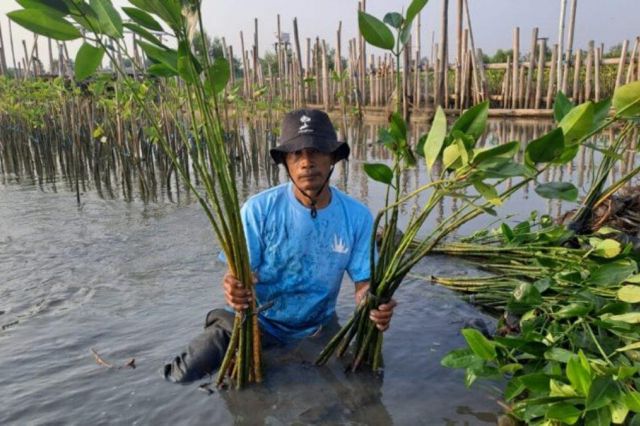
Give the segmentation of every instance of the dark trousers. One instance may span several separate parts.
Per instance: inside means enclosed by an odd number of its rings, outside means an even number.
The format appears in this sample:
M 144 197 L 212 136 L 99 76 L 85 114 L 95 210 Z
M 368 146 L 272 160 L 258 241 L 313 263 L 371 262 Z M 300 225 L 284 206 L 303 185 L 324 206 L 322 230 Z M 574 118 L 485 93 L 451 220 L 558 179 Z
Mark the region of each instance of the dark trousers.
M 164 377 L 168 380 L 180 383 L 188 383 L 199 379 L 214 372 L 220 367 L 229 343 L 234 321 L 234 313 L 221 309 L 215 309 L 207 313 L 204 331 L 194 338 L 182 352 L 169 363 L 164 366 Z M 336 316 L 316 334 L 304 340 L 313 342 L 313 351 L 320 349 L 339 328 Z M 261 335 L 261 342 L 264 350 L 276 346 L 285 346 L 274 337 L 263 331 Z

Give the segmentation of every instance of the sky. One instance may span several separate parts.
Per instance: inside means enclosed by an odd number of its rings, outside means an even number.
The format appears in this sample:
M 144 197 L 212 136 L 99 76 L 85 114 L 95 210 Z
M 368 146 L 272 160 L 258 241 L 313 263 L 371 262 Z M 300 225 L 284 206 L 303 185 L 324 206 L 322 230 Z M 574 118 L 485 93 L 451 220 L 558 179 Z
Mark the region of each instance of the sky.
M 297 17 L 303 53 L 307 37 L 314 39 L 318 36 L 327 40 L 330 46 L 335 46 L 338 23 L 342 22 L 343 57 L 347 55 L 347 40 L 357 35 L 357 0 L 202 0 L 202 8 L 206 31 L 213 36 L 224 36 L 228 44 L 232 44 L 235 52 L 240 52 L 240 30 L 244 33 L 245 46 L 248 50 L 253 42 L 254 18 L 258 18 L 260 55 L 264 54 L 265 50 L 273 50 L 277 29 L 277 15 L 280 15 L 282 32 L 289 32 L 293 36 L 293 18 Z M 529 52 L 532 28 L 539 27 L 539 37 L 549 37 L 549 43 L 557 43 L 561 0 L 468 0 L 475 43 L 485 53 L 492 54 L 499 48 L 508 49 L 512 46 L 513 28 L 520 27 L 520 51 Z M 632 47 L 636 37 L 640 36 L 640 27 L 638 19 L 640 15 L 640 0 L 577 0 L 577 6 L 574 48 L 586 48 L 589 40 L 604 44 L 606 49 L 627 39 Z M 422 56 L 429 57 L 434 33 L 436 42 L 440 35 L 440 25 L 443 0 L 430 0 L 421 13 L 422 26 L 421 36 Z M 410 4 L 410 0 L 367 0 L 367 12 L 381 19 L 388 11 L 402 11 Z M 0 0 L 0 26 L 8 46 L 8 26 L 6 13 L 20 7 L 12 0 Z M 14 40 L 17 57 L 23 57 L 22 39 L 26 40 L 29 47 L 33 42 L 33 36 L 13 24 Z M 450 52 L 454 50 L 455 37 L 457 0 L 449 0 L 449 12 Z M 129 4 L 124 0 L 113 0 L 117 7 Z M 567 0 L 566 16 L 567 28 L 571 0 Z M 71 44 L 72 53 L 80 44 Z M 45 41 L 40 41 L 40 49 L 45 49 Z

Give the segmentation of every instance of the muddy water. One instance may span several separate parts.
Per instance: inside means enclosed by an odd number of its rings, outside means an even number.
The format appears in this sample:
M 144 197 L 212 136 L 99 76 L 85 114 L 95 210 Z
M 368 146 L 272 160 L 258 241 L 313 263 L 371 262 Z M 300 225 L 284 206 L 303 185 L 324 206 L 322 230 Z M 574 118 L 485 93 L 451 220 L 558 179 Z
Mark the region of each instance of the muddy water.
M 442 368 L 438 362 L 449 350 L 464 345 L 458 329 L 479 317 L 491 327 L 494 322 L 450 292 L 419 279 L 408 279 L 397 293 L 399 306 L 390 331 L 384 337 L 385 376 L 381 381 L 364 374 L 346 375 L 338 362 L 320 369 L 311 365 L 316 348 L 303 346 L 289 351 L 276 351 L 266 354 L 267 382 L 242 392 L 226 391 L 202 392 L 198 383 L 182 386 L 163 381 L 160 368 L 201 329 L 206 311 L 224 304 L 219 284 L 225 267 L 216 260 L 218 250 L 206 219 L 196 204 L 183 197 L 180 202 L 145 203 L 102 198 L 90 190 L 83 191 L 81 205 L 76 205 L 74 191 L 46 186 L 23 179 L 10 179 L 0 187 L 0 396 L 0 424 L 101 423 L 136 424 L 204 423 L 221 424 L 494 424 L 501 409 L 495 401 L 500 384 L 479 383 L 467 390 L 461 372 Z M 385 161 L 374 144 L 369 140 L 348 165 L 336 167 L 333 182 L 377 211 L 383 202 L 383 188 L 371 182 L 361 173 L 363 161 Z M 562 205 L 551 205 L 526 190 L 504 206 L 501 215 L 517 214 L 523 216 L 533 209 L 549 212 L 562 209 Z M 419 264 L 413 272 L 422 276 L 475 273 L 463 264 L 435 256 Z M 353 308 L 352 283 L 345 281 L 339 300 L 339 316 L 344 322 Z M 243 180 L 243 194 L 251 194 L 275 182 L 260 176 Z M 407 176 L 408 186 L 426 181 L 421 167 Z M 461 230 L 467 232 L 496 220 L 484 217 Z M 98 366 L 91 352 L 92 348 L 115 367 Z M 445 203 L 438 214 L 445 215 L 457 206 Z M 118 368 L 134 357 L 136 368 Z

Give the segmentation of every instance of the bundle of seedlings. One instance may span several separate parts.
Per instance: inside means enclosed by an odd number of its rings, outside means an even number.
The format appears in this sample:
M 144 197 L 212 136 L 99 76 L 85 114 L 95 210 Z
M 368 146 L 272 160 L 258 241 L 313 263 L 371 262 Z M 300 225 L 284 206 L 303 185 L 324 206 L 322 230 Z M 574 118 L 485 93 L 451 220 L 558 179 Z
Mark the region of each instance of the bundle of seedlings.
M 489 337 L 472 328 L 461 330 L 468 346 L 451 352 L 441 360 L 444 366 L 465 369 L 465 382 L 469 386 L 479 378 L 506 378 L 507 384 L 502 392 L 505 412 L 515 420 L 533 424 L 637 424 L 640 420 L 640 310 L 640 277 L 638 265 L 640 257 L 631 244 L 618 237 L 620 230 L 604 227 L 589 235 L 577 235 L 574 229 L 556 224 L 548 217 L 532 217 L 532 223 L 525 221 L 513 227 L 503 223 L 495 232 L 481 231 L 461 242 L 443 245 L 438 251 L 442 253 L 460 255 L 473 261 L 490 275 L 475 277 L 433 277 L 435 282 L 467 295 L 474 304 L 501 314 L 496 335 Z M 613 102 L 616 112 L 611 121 L 627 121 L 618 131 L 623 134 L 640 118 L 640 81 L 620 88 L 614 94 Z M 607 193 L 592 187 L 587 193 Z M 602 186 L 602 180 L 595 179 L 594 187 Z M 573 239 L 577 244 L 567 247 L 565 243 Z M 615 160 L 615 149 L 607 152 Z
M 186 150 L 192 153 L 191 165 L 181 162 L 178 154 L 182 147 L 172 141 L 169 135 L 163 131 L 162 117 L 155 114 L 146 99 L 152 99 L 158 94 L 152 85 L 145 91 L 131 90 L 132 101 L 141 106 L 160 146 L 169 157 L 186 185 L 199 201 L 225 254 L 230 271 L 253 292 L 252 279 L 246 241 L 240 215 L 240 207 L 234 172 L 229 159 L 220 114 L 220 96 L 229 78 L 229 63 L 221 57 L 211 61 L 208 55 L 202 55 L 199 60 L 192 50 L 192 35 L 198 30 L 206 46 L 199 0 L 129 0 L 134 7 L 121 8 L 129 19 L 125 23 L 110 0 L 52 0 L 17 1 L 24 8 L 8 13 L 8 17 L 28 30 L 61 41 L 84 39 L 75 59 L 75 79 L 80 82 L 93 75 L 106 54 L 117 71 L 119 82 L 135 89 L 138 83 L 120 67 L 117 52 L 126 52 L 124 29 L 130 30 L 139 38 L 138 43 L 152 63 L 146 71 L 157 78 L 179 79 L 185 90 L 186 106 L 191 121 L 178 129 Z M 228 375 L 239 389 L 249 382 L 262 380 L 260 341 L 255 301 L 243 312 L 237 312 L 228 350 L 218 374 L 218 383 L 222 384 Z M 167 29 L 177 49 L 167 46 L 155 35 Z M 200 184 L 197 188 L 189 178 L 190 165 Z M 133 58 L 129 58 L 132 64 L 137 64 Z
M 594 113 L 605 107 L 588 102 L 568 110 L 557 128 L 527 145 L 524 164 L 513 161 L 521 144 L 516 141 L 486 148 L 476 148 L 476 144 L 485 131 L 489 104 L 485 102 L 471 108 L 459 117 L 448 131 L 446 118 L 442 108 L 437 108 L 429 134 L 420 138 L 416 151 L 424 157 L 428 172 L 435 172 L 434 164 L 440 169 L 438 176 L 429 183 L 412 191 L 406 191 L 401 183 L 402 172 L 407 168 L 415 166 L 416 160 L 409 143 L 407 124 L 397 112 L 390 116 L 389 127 L 380 132 L 380 141 L 392 153 L 393 164 L 367 164 L 364 169 L 371 178 L 387 185 L 386 205 L 375 217 L 375 229 L 382 227 L 379 254 L 373 241 L 371 247 L 371 276 L 369 293 L 357 307 L 353 316 L 328 344 L 316 360 L 317 364 L 325 364 L 335 352 L 339 356 L 344 355 L 353 340 L 353 357 L 349 367 L 353 372 L 364 363 L 369 364 L 373 371 L 381 371 L 383 334 L 369 318 L 370 311 L 391 298 L 413 266 L 433 250 L 440 241 L 464 224 L 483 213 L 496 214 L 494 208 L 518 190 L 532 181 L 553 163 L 562 164 L 572 160 L 584 139 L 610 124 L 612 120 L 605 121 L 605 114 Z M 398 13 L 388 13 L 382 22 L 367 13 L 359 13 L 359 28 L 366 41 L 373 45 L 390 51 L 396 58 L 396 68 L 415 14 L 426 2 L 413 1 L 405 17 Z M 426 231 L 423 226 L 431 213 L 445 197 L 455 197 L 463 205 L 432 229 Z M 571 184 L 555 183 L 537 185 L 537 190 L 552 198 L 560 198 Z M 399 228 L 400 212 L 409 203 L 414 203 L 424 197 L 426 201 L 408 218 L 403 232 Z M 396 39 L 387 24 L 397 30 Z M 413 244 L 420 233 L 420 243 Z

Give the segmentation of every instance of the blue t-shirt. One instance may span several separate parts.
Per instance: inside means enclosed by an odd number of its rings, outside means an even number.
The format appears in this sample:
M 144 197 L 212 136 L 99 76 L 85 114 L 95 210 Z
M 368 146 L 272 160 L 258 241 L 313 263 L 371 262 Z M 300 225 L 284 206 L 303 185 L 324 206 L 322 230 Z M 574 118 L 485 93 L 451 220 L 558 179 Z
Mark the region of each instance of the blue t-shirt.
M 309 210 L 294 197 L 292 183 L 285 183 L 260 193 L 248 199 L 241 210 L 250 256 L 251 269 L 257 274 L 256 295 L 258 304 L 273 302 L 273 306 L 261 312 L 259 318 L 261 326 L 272 335 L 284 342 L 302 338 L 312 334 L 331 319 L 335 312 L 336 301 L 345 270 L 354 282 L 370 280 L 370 248 L 373 223 L 371 214 L 366 206 L 331 186 L 331 200 L 328 206 L 317 210 L 317 218 L 312 218 Z

